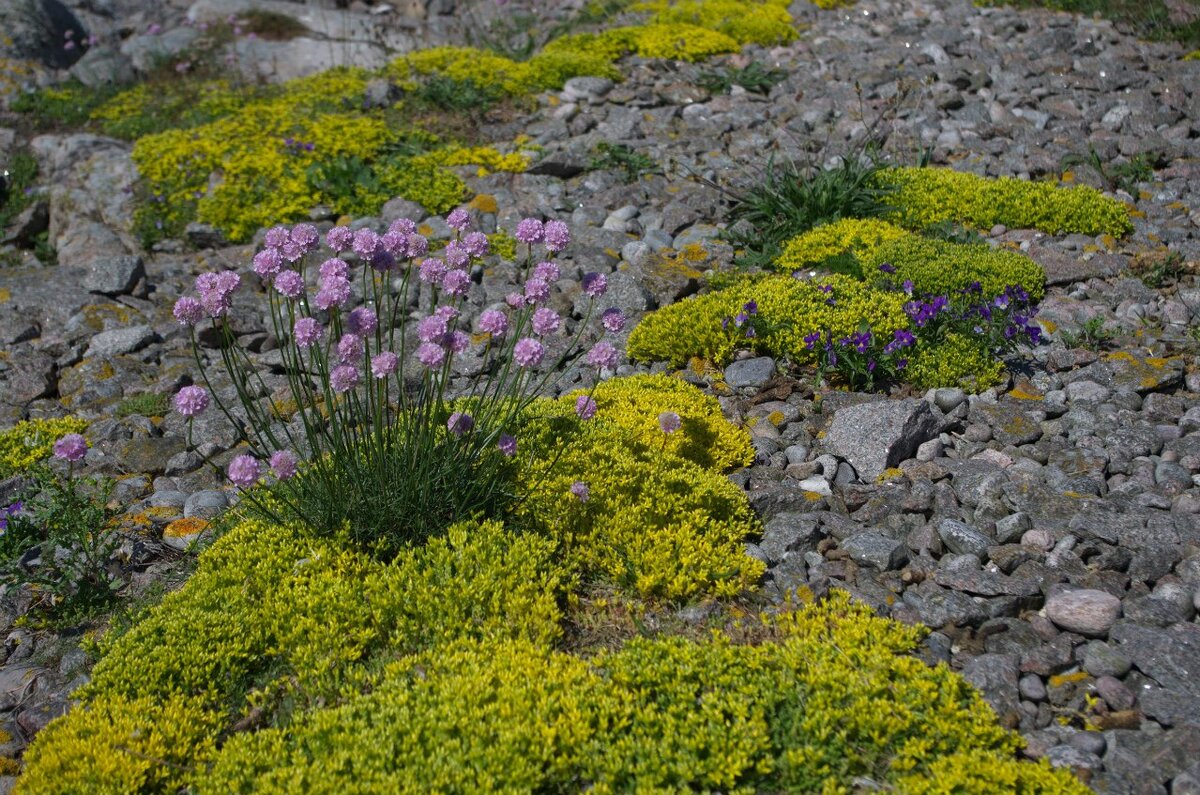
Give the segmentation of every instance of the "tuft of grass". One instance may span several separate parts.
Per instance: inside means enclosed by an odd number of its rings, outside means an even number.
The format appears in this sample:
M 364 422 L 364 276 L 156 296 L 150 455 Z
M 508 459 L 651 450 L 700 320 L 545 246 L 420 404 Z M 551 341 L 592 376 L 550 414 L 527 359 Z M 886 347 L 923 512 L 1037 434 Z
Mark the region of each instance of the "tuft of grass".
M 655 171 L 658 165 L 653 159 L 622 144 L 614 144 L 606 142 L 600 142 L 595 145 L 589 166 L 589 170 L 614 170 L 623 171 L 625 182 L 630 183 L 638 179 L 642 174 Z
M 983 244 L 987 242 L 986 238 L 977 231 L 962 224 L 951 221 L 944 221 L 927 226 L 921 232 L 923 236 L 930 238 L 958 244 L 973 245 Z
M 0 172 L 7 172 L 6 189 L 0 197 L 0 230 L 6 228 L 16 216 L 26 209 L 34 200 L 29 192 L 35 185 L 38 172 L 37 160 L 25 150 L 15 152 L 8 162 L 0 166 Z
M 167 413 L 170 403 L 170 398 L 166 394 L 147 392 L 126 398 L 119 403 L 116 408 L 116 416 L 120 418 L 136 415 L 148 417 L 161 416 Z
M 104 86 L 89 90 L 76 80 L 72 79 L 58 86 L 39 89 L 21 94 L 10 104 L 13 111 L 24 115 L 33 128 L 39 132 L 78 128 L 87 124 L 94 110 L 117 94 L 122 88 L 117 86 Z
M 769 68 L 758 62 L 752 62 L 743 68 L 727 67 L 718 70 L 701 72 L 697 83 L 711 93 L 718 94 L 729 93 L 734 85 L 739 86 L 752 93 L 767 95 L 774 86 L 786 79 L 787 71 Z
M 790 159 L 779 165 L 773 158 L 767 162 L 759 184 L 741 193 L 726 191 L 734 200 L 726 216 L 732 228 L 725 237 L 744 252 L 737 262 L 744 267 L 766 267 L 778 257 L 785 241 L 818 226 L 846 218 L 875 218 L 885 216 L 891 209 L 887 202 L 891 189 L 876 182 L 872 177 L 884 167 L 873 159 L 846 158 L 832 168 L 803 167 Z
M 292 16 L 263 9 L 250 8 L 238 14 L 238 25 L 244 33 L 252 33 L 262 39 L 274 41 L 284 41 L 304 36 L 311 32 L 308 27 Z
M 1083 323 L 1077 333 L 1065 329 L 1060 332 L 1063 343 L 1069 348 L 1083 348 L 1098 352 L 1102 349 L 1118 335 L 1118 329 L 1106 326 L 1102 317 L 1098 316 L 1093 316 Z
M 427 107 L 455 113 L 467 113 L 482 114 L 491 108 L 501 98 L 496 92 L 467 79 L 458 79 L 444 75 L 435 74 L 428 77 L 420 84 L 413 94 L 418 103 Z
M 1018 8 L 1043 8 L 1105 18 L 1143 39 L 1159 41 L 1178 41 L 1187 49 L 1200 48 L 1200 4 L 1193 0 L 1188 0 L 1192 8 L 1192 13 L 1178 14 L 1173 20 L 1169 4 L 1163 0 L 976 0 L 978 5 L 991 6 L 1008 6 Z
M 1146 286 L 1156 289 L 1170 287 L 1189 274 L 1198 274 L 1198 270 L 1195 263 L 1186 262 L 1180 253 L 1172 251 L 1163 251 L 1159 252 L 1149 252 L 1136 256 L 1130 266 L 1130 270 L 1141 279 Z
M 1094 148 L 1089 146 L 1088 155 L 1070 154 L 1062 158 L 1061 166 L 1064 170 L 1073 166 L 1082 165 L 1089 166 L 1100 175 L 1110 190 L 1120 190 L 1132 196 L 1137 196 L 1137 184 L 1154 180 L 1154 168 L 1158 161 L 1158 156 L 1154 153 L 1138 153 L 1128 160 L 1118 163 L 1106 164 Z

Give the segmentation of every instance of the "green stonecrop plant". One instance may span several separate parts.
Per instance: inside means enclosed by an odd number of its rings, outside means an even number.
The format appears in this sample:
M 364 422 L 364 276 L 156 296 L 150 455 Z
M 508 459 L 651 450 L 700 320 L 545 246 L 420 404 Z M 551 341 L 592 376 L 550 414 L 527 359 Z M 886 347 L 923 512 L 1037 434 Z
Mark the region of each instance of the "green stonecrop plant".
M 22 474 L 51 455 L 54 443 L 65 435 L 84 432 L 88 425 L 87 421 L 73 416 L 55 419 L 38 419 L 22 421 L 10 428 L 0 431 L 0 480 L 15 474 Z

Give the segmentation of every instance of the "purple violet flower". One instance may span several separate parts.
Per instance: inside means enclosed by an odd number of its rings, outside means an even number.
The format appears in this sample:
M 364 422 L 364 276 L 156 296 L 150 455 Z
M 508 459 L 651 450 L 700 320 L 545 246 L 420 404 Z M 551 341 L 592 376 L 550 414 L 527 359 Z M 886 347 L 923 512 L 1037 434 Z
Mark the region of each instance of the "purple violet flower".
M 341 394 L 348 392 L 356 386 L 359 382 L 360 377 L 357 368 L 352 365 L 346 364 L 341 364 L 333 369 L 330 375 L 330 385 L 334 392 Z
M 603 296 L 607 289 L 607 277 L 603 274 L 594 272 L 590 272 L 584 275 L 582 282 L 582 288 L 585 294 L 591 297 L 595 298 Z
M 297 320 L 294 325 L 293 334 L 297 347 L 303 349 L 307 349 L 318 341 L 323 333 L 323 328 L 314 318 L 304 317 Z
M 175 318 L 181 325 L 188 326 L 194 326 L 202 320 L 205 314 L 204 309 L 200 302 L 194 298 L 186 296 L 179 298 L 174 307 L 173 312 Z
M 531 324 L 534 333 L 542 337 L 548 336 L 558 330 L 561 324 L 561 319 L 557 313 L 546 307 L 541 307 L 533 312 Z
M 501 453 L 507 457 L 512 457 L 517 452 L 517 440 L 514 436 L 507 434 L 501 434 L 497 442 L 497 446 Z
M 497 337 L 503 336 L 507 330 L 508 323 L 506 315 L 502 312 L 498 310 L 486 310 L 480 314 L 479 321 L 479 327 L 481 331 Z
M 681 419 L 680 415 L 674 412 L 661 412 L 658 416 L 658 424 L 663 433 L 669 435 L 679 430 L 681 426 Z
M 625 323 L 625 318 L 619 308 L 613 307 L 604 311 L 601 316 L 601 325 L 608 331 L 612 333 L 618 333 L 623 330 Z

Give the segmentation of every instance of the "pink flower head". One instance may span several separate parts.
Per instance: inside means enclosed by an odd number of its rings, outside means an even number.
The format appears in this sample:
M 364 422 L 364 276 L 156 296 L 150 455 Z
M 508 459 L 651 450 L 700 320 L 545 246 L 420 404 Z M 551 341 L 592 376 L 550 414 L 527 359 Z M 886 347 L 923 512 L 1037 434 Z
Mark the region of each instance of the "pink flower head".
M 470 221 L 469 214 L 461 207 L 450 212 L 446 217 L 446 222 L 449 227 L 459 232 L 466 231 Z
M 570 232 L 566 223 L 557 220 L 547 221 L 544 227 L 544 243 L 547 250 L 552 253 L 556 253 L 565 249 L 570 242 Z
M 498 310 L 485 310 L 480 314 L 479 321 L 479 329 L 496 337 L 503 336 L 507 329 L 508 323 L 506 315 L 502 312 Z
M 156 35 L 160 33 L 162 29 L 161 25 L 157 23 L 151 23 L 147 28 L 147 35 Z
M 456 241 L 450 241 L 443 251 L 443 257 L 448 267 L 460 269 L 466 267 L 470 261 L 470 256 L 466 250 Z
M 212 317 L 220 317 L 227 313 L 231 307 L 232 303 L 230 295 L 216 290 L 211 290 L 201 294 L 200 298 L 200 302 L 204 310 Z
M 200 322 L 204 316 L 204 309 L 200 302 L 194 298 L 185 296 L 178 299 L 174 307 L 173 313 L 176 320 L 182 325 L 189 326 L 193 326 Z
M 451 350 L 455 353 L 463 353 L 469 347 L 470 341 L 470 336 L 465 332 L 456 330 L 450 333 L 448 344 Z
M 433 258 L 427 258 L 421 264 L 419 268 L 419 277 L 424 283 L 435 284 L 440 283 L 448 271 L 445 263 L 440 260 Z
M 60 438 L 53 444 L 53 453 L 55 457 L 73 464 L 81 460 L 85 457 L 88 447 L 87 443 L 83 436 L 77 433 L 71 433 Z
M 352 246 L 353 251 L 363 260 L 370 260 L 374 255 L 380 246 L 380 238 L 371 228 L 361 228 L 354 235 Z
M 320 236 L 316 227 L 311 224 L 303 223 L 297 225 L 292 229 L 289 240 L 302 248 L 306 251 L 314 251 L 320 244 Z
M 445 359 L 445 351 L 441 346 L 431 342 L 425 342 L 418 347 L 416 353 L 417 358 L 422 364 L 428 368 L 435 368 L 441 365 Z
M 442 283 L 442 287 L 444 291 L 451 295 L 459 297 L 465 296 L 468 292 L 471 284 L 471 278 L 469 272 L 459 269 L 448 271 L 448 273 L 443 277 Z
M 334 392 L 341 394 L 348 392 L 356 386 L 359 382 L 360 377 L 357 368 L 352 365 L 347 364 L 343 364 L 334 368 L 330 374 L 330 385 Z
M 446 318 L 438 314 L 434 314 L 421 319 L 417 325 L 418 338 L 424 343 L 439 342 L 444 338 L 448 331 L 448 322 Z
M 345 261 L 338 258 L 331 258 L 324 261 L 319 267 L 319 275 L 321 279 L 329 279 L 333 278 L 346 279 L 349 275 L 349 266 Z
M 390 351 L 385 351 L 378 354 L 371 359 L 371 371 L 373 376 L 378 379 L 385 378 L 393 374 L 397 371 L 399 364 L 399 359 L 397 355 Z
M 603 296 L 607 289 L 607 277 L 603 274 L 594 272 L 590 272 L 584 275 L 582 283 L 583 291 L 589 296 L 593 298 Z
M 526 300 L 529 304 L 536 304 L 544 301 L 549 297 L 550 289 L 549 284 L 545 281 L 535 277 L 529 279 L 525 285 L 524 295 Z
M 547 307 L 541 307 L 533 312 L 531 325 L 534 333 L 540 336 L 547 336 L 558 330 L 561 324 L 561 319 L 557 313 Z
M 216 289 L 220 292 L 229 295 L 236 291 L 241 283 L 241 277 L 236 271 L 230 270 L 226 270 L 217 274 L 216 285 Z
M 601 316 L 601 324 L 608 332 L 617 333 L 624 329 L 625 322 L 625 318 L 619 308 L 614 307 L 604 311 Z
M 596 344 L 589 353 L 587 359 L 588 363 L 601 369 L 613 369 L 616 367 L 618 355 L 614 346 L 607 342 L 602 341 Z
M 316 304 L 320 310 L 328 310 L 335 307 L 342 308 L 348 303 L 351 295 L 351 287 L 349 279 L 329 279 L 325 280 L 315 299 Z
M 269 279 L 273 277 L 281 270 L 283 261 L 278 249 L 270 248 L 266 248 L 255 255 L 253 259 L 253 268 L 255 272 L 264 279 Z
M 523 338 L 515 344 L 513 351 L 514 361 L 522 368 L 536 366 L 541 363 L 545 353 L 545 348 L 541 343 L 531 338 Z
M 589 420 L 594 416 L 598 408 L 596 402 L 590 396 L 582 395 L 577 398 L 575 405 L 576 414 L 582 419 Z
M 408 240 L 408 247 L 407 254 L 408 258 L 413 259 L 425 255 L 428 251 L 428 241 L 426 237 L 418 234 L 410 234 Z
M 506 296 L 505 301 L 507 305 L 515 309 L 525 306 L 526 300 L 522 294 L 514 292 L 515 293 L 510 293 Z
M 375 311 L 370 307 L 358 307 L 350 312 L 347 318 L 347 327 L 350 332 L 360 337 L 366 337 L 375 331 L 378 327 L 378 318 Z
M 580 481 L 576 481 L 571 484 L 570 491 L 581 503 L 586 503 L 590 497 L 590 490 L 586 483 Z
M 454 412 L 450 416 L 447 422 L 447 427 L 449 431 L 457 437 L 461 437 L 472 430 L 475 424 L 472 416 L 466 413 L 458 412 Z
M 370 266 L 375 270 L 379 272 L 387 272 L 396 266 L 396 258 L 392 253 L 381 247 L 370 259 Z
M 538 263 L 535 267 L 533 273 L 533 277 L 544 281 L 551 284 L 560 278 L 561 272 L 559 266 L 552 262 L 544 261 Z
M 203 294 L 207 292 L 214 292 L 219 291 L 218 278 L 216 273 L 210 272 L 206 272 L 198 275 L 194 282 L 194 286 L 197 292 Z
M 407 236 L 411 235 L 416 232 L 417 226 L 415 222 L 407 218 L 398 218 L 391 223 L 388 229 L 388 233 L 401 234 Z
M 543 224 L 540 220 L 533 218 L 525 218 L 518 223 L 515 231 L 514 236 L 518 241 L 531 245 L 541 241 L 544 236 L 544 229 Z
M 326 235 L 326 242 L 330 249 L 337 253 L 341 253 L 351 248 L 354 238 L 354 233 L 348 227 L 342 226 L 336 226 L 329 230 Z
M 274 286 L 276 290 L 287 298 L 294 300 L 303 294 L 305 287 L 303 277 L 297 271 L 291 270 L 283 270 L 275 277 Z
M 398 232 L 393 232 L 389 231 L 382 236 L 381 241 L 383 249 L 390 254 L 394 256 L 404 257 L 407 256 L 408 240 L 408 235 Z
M 498 439 L 497 446 L 501 453 L 507 457 L 515 455 L 517 448 L 517 440 L 514 436 L 507 434 L 501 434 Z
M 466 235 L 462 242 L 462 248 L 472 257 L 477 259 L 486 256 L 490 248 L 490 244 L 486 235 L 481 232 L 473 232 Z
M 262 464 L 252 456 L 243 454 L 236 457 L 230 462 L 227 472 L 229 478 L 232 483 L 242 489 L 249 489 L 257 483 L 262 474 Z
M 269 461 L 271 469 L 277 478 L 281 481 L 289 480 L 297 474 L 298 464 L 298 460 L 294 453 L 287 450 L 278 450 L 271 456 Z
M 290 234 L 288 228 L 281 226 L 276 226 L 267 231 L 265 238 L 265 244 L 269 247 L 279 248 L 290 240 Z
M 306 252 L 302 246 L 292 240 L 288 240 L 281 246 L 278 249 L 282 258 L 288 262 L 293 264 L 302 259 Z
M 681 419 L 680 415 L 674 412 L 667 411 L 658 414 L 658 423 L 660 428 L 664 434 L 671 434 L 679 430 L 681 426 Z
M 442 318 L 448 322 L 458 317 L 460 313 L 456 308 L 448 305 L 441 305 L 434 312 L 435 315 Z
M 318 341 L 323 333 L 323 328 L 314 318 L 304 317 L 297 320 L 294 325 L 293 332 L 294 339 L 297 346 L 302 349 L 307 349 Z
M 361 338 L 353 334 L 347 333 L 338 341 L 337 350 L 340 361 L 345 364 L 350 364 L 362 358 L 364 354 L 364 344 Z
M 175 408 L 178 413 L 189 418 L 202 414 L 207 408 L 209 404 L 209 393 L 201 386 L 184 386 L 176 395 L 174 401 Z

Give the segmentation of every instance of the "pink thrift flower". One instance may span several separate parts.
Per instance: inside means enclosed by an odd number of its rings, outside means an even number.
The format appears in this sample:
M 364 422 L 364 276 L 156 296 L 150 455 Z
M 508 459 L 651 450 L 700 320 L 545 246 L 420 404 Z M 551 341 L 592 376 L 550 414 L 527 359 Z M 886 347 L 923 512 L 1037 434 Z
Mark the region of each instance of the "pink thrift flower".
M 557 313 L 547 307 L 543 307 L 536 310 L 533 314 L 531 323 L 534 333 L 540 336 L 547 336 L 557 331 L 561 323 L 561 319 Z
M 418 338 L 423 342 L 429 343 L 441 341 L 448 332 L 448 322 L 442 315 L 434 314 L 421 319 L 417 325 L 417 330 Z
M 603 296 L 607 289 L 607 277 L 602 273 L 591 272 L 584 275 L 582 283 L 583 291 L 589 296 L 593 298 Z
M 232 303 L 229 295 L 215 290 L 202 293 L 200 298 L 200 302 L 205 312 L 212 317 L 216 318 L 225 315 L 231 307 Z
M 449 431 L 457 437 L 461 437 L 472 430 L 475 424 L 472 416 L 468 414 L 459 412 L 454 412 L 450 416 L 447 422 L 447 427 Z
M 290 238 L 291 242 L 299 246 L 306 251 L 314 251 L 320 244 L 320 236 L 318 231 L 315 226 L 305 223 L 295 225 L 290 234 Z
M 397 355 L 390 351 L 385 351 L 378 354 L 371 359 L 371 369 L 373 377 L 380 379 L 385 378 L 393 374 L 397 371 L 399 363 L 399 359 Z
M 508 305 L 514 309 L 519 308 L 524 306 L 526 302 L 525 298 L 522 294 L 513 292 L 515 293 L 510 293 L 506 296 L 505 300 Z
M 202 386 L 184 386 L 176 395 L 174 401 L 175 408 L 178 413 L 189 418 L 202 414 L 207 408 L 209 404 L 209 394 Z
M 257 483 L 262 473 L 262 464 L 252 456 L 244 454 L 236 457 L 230 462 L 227 472 L 229 478 L 232 483 L 242 489 L 249 489 Z
M 443 256 L 448 268 L 459 269 L 465 268 L 470 263 L 470 255 L 458 242 L 452 241 L 447 245 L 443 251 Z
M 462 248 L 472 257 L 477 259 L 486 256 L 490 248 L 490 244 L 486 235 L 480 232 L 473 232 L 466 235 L 462 242 Z
M 417 226 L 415 222 L 407 218 L 398 218 L 391 223 L 388 229 L 388 233 L 401 234 L 407 236 L 414 234 L 416 232 Z
M 375 331 L 378 327 L 378 318 L 375 311 L 370 307 L 358 307 L 350 312 L 347 318 L 347 327 L 350 332 L 360 337 L 366 337 Z
M 217 274 L 212 272 L 206 272 L 198 275 L 194 282 L 194 286 L 197 292 L 202 294 L 208 292 L 219 292 L 219 284 Z
M 361 338 L 351 333 L 347 333 L 338 341 L 337 350 L 340 361 L 345 364 L 350 364 L 362 358 L 364 354 L 364 344 Z
M 444 305 L 437 308 L 434 313 L 437 316 L 444 319 L 448 323 L 459 316 L 459 310 L 449 305 Z
M 394 256 L 404 257 L 407 253 L 408 243 L 408 235 L 398 232 L 393 232 L 389 231 L 383 235 L 381 241 L 385 251 Z
M 590 497 L 590 490 L 586 483 L 579 481 L 574 481 L 570 488 L 571 493 L 578 498 L 581 503 L 586 503 Z
M 596 402 L 589 396 L 584 395 L 578 397 L 576 401 L 575 408 L 576 413 L 581 419 L 590 420 L 595 414 L 598 408 Z
M 601 324 L 608 332 L 617 333 L 624 329 L 625 322 L 625 318 L 620 309 L 614 307 L 604 311 L 601 316 Z
M 679 414 L 667 411 L 663 412 L 658 415 L 658 423 L 660 428 L 664 434 L 671 434 L 679 430 L 681 426 L 681 418 Z
M 552 253 L 556 253 L 565 249 L 570 242 L 570 232 L 566 223 L 556 220 L 545 222 L 544 229 L 544 243 L 547 250 Z
M 541 363 L 545 352 L 544 346 L 539 342 L 531 338 L 523 338 L 515 344 L 513 351 L 514 361 L 522 368 L 536 366 Z
M 319 309 L 326 310 L 336 307 L 342 308 L 348 303 L 351 295 L 351 286 L 348 279 L 326 279 L 316 297 L 315 302 Z
M 174 307 L 173 313 L 176 320 L 182 325 L 189 326 L 193 326 L 200 322 L 204 316 L 204 309 L 200 302 L 194 298 L 185 296 L 178 299 Z
M 351 248 L 354 238 L 354 234 L 348 227 L 342 226 L 337 226 L 326 232 L 326 242 L 329 248 L 337 253 L 341 253 Z
M 428 251 L 428 241 L 426 237 L 418 234 L 409 234 L 407 256 L 411 259 L 425 255 Z
M 382 247 L 370 258 L 370 266 L 375 270 L 379 272 L 385 272 L 390 270 L 395 267 L 396 259 L 394 255 Z
M 359 382 L 359 373 L 355 366 L 347 364 L 343 364 L 334 368 L 330 374 L 330 385 L 334 392 L 341 394 L 348 392 L 356 386 Z
M 470 221 L 469 214 L 460 207 L 450 212 L 446 217 L 446 222 L 449 227 L 459 232 L 466 231 Z
M 253 268 L 256 274 L 265 279 L 273 278 L 282 269 L 282 258 L 278 250 L 273 248 L 267 248 L 257 253 L 253 259 Z
M 526 301 L 530 304 L 535 304 L 543 302 L 549 297 L 550 289 L 549 284 L 543 280 L 533 277 L 526 282 L 524 294 Z
M 420 345 L 416 352 L 417 359 L 425 366 L 432 369 L 441 365 L 445 359 L 445 351 L 441 346 L 431 342 L 425 342 Z
M 72 463 L 80 461 L 85 457 L 88 447 L 87 443 L 83 436 L 77 433 L 64 435 L 53 444 L 53 453 L 55 457 Z
M 507 457 L 512 457 L 517 452 L 517 441 L 514 436 L 507 434 L 501 434 L 497 442 L 497 446 L 501 453 Z
M 293 241 L 289 240 L 277 249 L 283 259 L 290 263 L 295 263 L 302 259 L 306 253 L 304 248 Z
M 456 331 L 450 332 L 449 339 L 449 347 L 455 353 L 463 353 L 469 347 L 470 341 L 469 335 L 462 331 Z
M 354 235 L 352 246 L 353 251 L 363 260 L 370 260 L 376 252 L 380 245 L 380 238 L 371 228 L 361 228 Z
M 533 273 L 533 277 L 544 281 L 548 283 L 552 283 L 560 279 L 561 273 L 559 266 L 552 262 L 544 261 L 538 263 L 535 267 Z
M 294 300 L 303 294 L 305 287 L 303 277 L 297 271 L 291 270 L 284 270 L 275 277 L 274 284 L 275 289 L 281 294 L 290 299 Z
M 265 244 L 269 247 L 278 248 L 282 246 L 290 240 L 290 234 L 287 228 L 282 226 L 276 226 L 267 231 L 265 238 Z
M 226 270 L 217 274 L 216 281 L 216 289 L 223 294 L 230 295 L 237 290 L 241 283 L 241 277 L 237 272 L 230 270 Z
M 323 333 L 323 328 L 315 319 L 306 317 L 297 320 L 294 325 L 293 333 L 296 345 L 302 349 L 307 349 L 318 341 Z
M 589 353 L 587 359 L 588 363 L 601 369 L 615 369 L 618 356 L 616 348 L 609 343 L 603 341 L 596 344 Z
M 544 227 L 540 220 L 533 218 L 527 218 L 520 221 L 517 226 L 515 231 L 514 236 L 520 242 L 532 245 L 534 243 L 540 242 L 544 236 Z
M 443 278 L 442 283 L 442 287 L 448 294 L 459 297 L 465 296 L 469 290 L 471 283 L 471 278 L 469 273 L 464 270 L 450 270 Z
M 349 266 L 345 261 L 338 258 L 331 258 L 324 261 L 319 267 L 318 271 L 321 279 L 346 279 L 349 275 Z
M 423 282 L 431 284 L 440 283 L 448 271 L 446 265 L 440 260 L 432 258 L 427 258 L 421 264 L 419 268 L 419 277 Z
M 481 331 L 498 337 L 503 336 L 507 329 L 508 323 L 506 315 L 502 312 L 498 310 L 486 310 L 480 314 L 479 321 L 479 327 Z
M 297 474 L 298 464 L 298 459 L 293 453 L 287 450 L 281 450 L 274 453 L 270 459 L 270 466 L 276 477 L 281 481 L 289 480 Z

